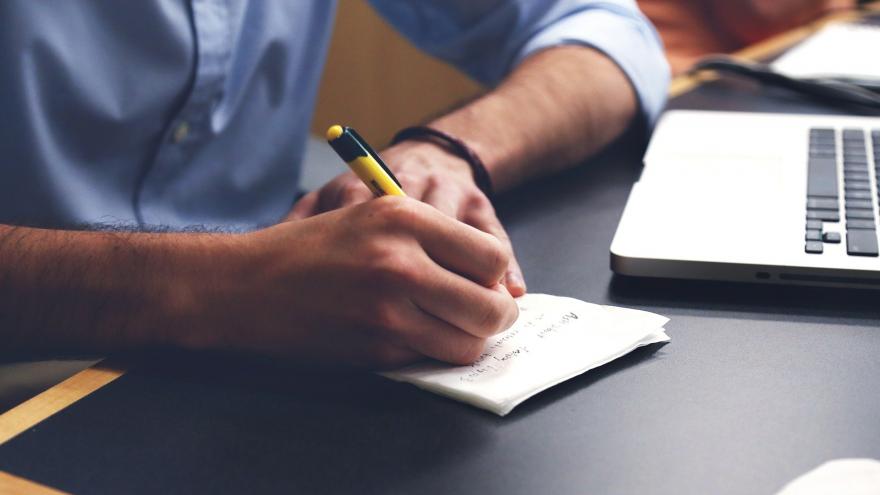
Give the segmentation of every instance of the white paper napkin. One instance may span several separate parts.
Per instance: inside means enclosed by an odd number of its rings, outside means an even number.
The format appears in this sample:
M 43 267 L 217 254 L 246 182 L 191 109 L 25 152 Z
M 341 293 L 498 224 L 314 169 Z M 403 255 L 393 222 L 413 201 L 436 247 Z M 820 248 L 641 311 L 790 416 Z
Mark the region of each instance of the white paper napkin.
M 670 340 L 662 327 L 669 321 L 666 317 L 643 311 L 593 304 L 571 298 L 539 294 L 529 294 L 518 299 L 520 317 L 510 329 L 489 339 L 484 353 L 473 365 L 455 366 L 434 361 L 424 362 L 381 374 L 393 380 L 410 383 L 429 391 L 488 410 L 502 416 L 508 414 L 514 407 L 543 390 L 618 358 L 641 346 Z

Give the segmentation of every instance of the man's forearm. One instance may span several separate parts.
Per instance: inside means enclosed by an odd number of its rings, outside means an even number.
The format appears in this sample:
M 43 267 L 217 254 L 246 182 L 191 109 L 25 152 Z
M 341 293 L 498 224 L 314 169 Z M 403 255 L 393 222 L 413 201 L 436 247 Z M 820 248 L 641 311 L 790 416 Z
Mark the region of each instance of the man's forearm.
M 431 125 L 461 137 L 473 148 L 486 164 L 497 190 L 508 189 L 535 175 L 547 174 L 578 163 L 601 149 L 622 133 L 633 119 L 637 108 L 634 90 L 621 69 L 607 57 L 595 50 L 580 46 L 564 46 L 545 50 L 530 57 L 517 67 L 499 87 L 466 106 L 436 120 Z
M 200 257 L 210 256 L 211 250 L 198 248 L 209 243 L 209 234 L 163 234 L 82 232 L 62 231 L 0 225 L 0 334 L 4 350 L 51 350 L 55 349 L 100 351 L 169 344 L 169 332 L 176 331 L 184 322 L 191 295 L 185 282 L 196 264 L 192 253 L 198 252 Z
M 464 224 L 412 198 L 391 197 L 243 234 L 167 234 L 70 232 L 0 226 L 0 352 L 26 351 L 99 352 L 156 347 L 247 353 L 312 363 L 396 367 L 424 356 L 460 364 L 473 362 L 482 352 L 486 339 L 511 325 L 519 312 L 515 301 L 498 283 L 510 263 L 506 250 L 496 238 Z

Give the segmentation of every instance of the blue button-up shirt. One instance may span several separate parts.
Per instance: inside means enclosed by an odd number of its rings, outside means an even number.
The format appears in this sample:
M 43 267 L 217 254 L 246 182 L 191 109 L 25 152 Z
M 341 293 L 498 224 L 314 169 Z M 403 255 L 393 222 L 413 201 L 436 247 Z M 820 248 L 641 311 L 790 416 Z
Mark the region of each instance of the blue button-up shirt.
M 287 213 L 295 196 L 301 158 L 333 22 L 334 0 L 151 0 L 124 2 L 113 0 L 3 0 L 0 11 L 0 223 L 70 228 L 92 223 L 181 227 L 193 225 L 239 229 L 271 224 Z M 374 7 L 420 48 L 455 65 L 483 83 L 496 84 L 516 63 L 537 50 L 565 43 L 585 44 L 606 53 L 623 69 L 636 90 L 644 118 L 651 123 L 662 107 L 669 76 L 657 35 L 630 0 L 372 0 Z

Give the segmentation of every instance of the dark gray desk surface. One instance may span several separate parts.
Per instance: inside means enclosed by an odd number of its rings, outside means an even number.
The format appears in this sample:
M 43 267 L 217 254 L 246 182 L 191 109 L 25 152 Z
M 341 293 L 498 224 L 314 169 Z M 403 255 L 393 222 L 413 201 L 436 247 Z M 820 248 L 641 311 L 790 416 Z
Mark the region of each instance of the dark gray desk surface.
M 839 457 L 880 456 L 880 314 L 875 293 L 801 288 L 628 279 L 613 276 L 608 267 L 608 248 L 630 187 L 639 172 L 640 148 L 626 141 L 582 168 L 504 198 L 501 210 L 533 291 L 573 296 L 590 301 L 641 308 L 669 315 L 670 345 L 644 349 L 541 394 L 502 418 L 370 375 L 328 375 L 276 369 L 238 362 L 167 357 L 130 373 L 0 448 L 0 469 L 76 493 L 267 492 L 430 493 L 521 494 L 548 493 L 771 494 L 789 480 L 824 461 Z M 783 94 L 761 95 L 748 85 L 714 84 L 673 101 L 675 107 L 778 110 L 829 112 L 821 107 L 810 108 Z

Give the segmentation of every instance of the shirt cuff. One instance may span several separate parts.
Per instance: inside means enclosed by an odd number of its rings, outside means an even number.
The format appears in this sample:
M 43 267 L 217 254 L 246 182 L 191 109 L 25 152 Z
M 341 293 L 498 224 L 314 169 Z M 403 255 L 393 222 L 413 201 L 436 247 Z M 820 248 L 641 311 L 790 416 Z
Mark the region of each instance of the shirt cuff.
M 580 11 L 549 25 L 530 38 L 518 55 L 514 65 L 518 64 L 532 53 L 551 47 L 569 44 L 583 45 L 602 52 L 618 65 L 630 81 L 637 96 L 641 114 L 651 130 L 665 106 L 670 78 L 670 71 L 659 37 L 647 20 L 630 12 L 619 12 L 595 8 Z

